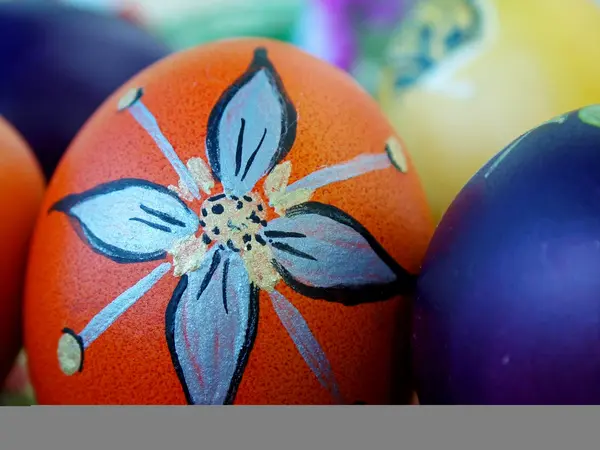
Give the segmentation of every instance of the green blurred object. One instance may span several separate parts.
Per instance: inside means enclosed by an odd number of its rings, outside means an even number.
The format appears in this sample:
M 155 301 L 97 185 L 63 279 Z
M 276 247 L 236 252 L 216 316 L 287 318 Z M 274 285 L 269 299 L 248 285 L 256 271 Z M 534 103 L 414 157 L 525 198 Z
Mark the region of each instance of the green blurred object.
M 169 45 L 178 49 L 186 49 L 200 44 L 231 37 L 266 37 L 289 42 L 293 39 L 293 28 L 304 5 L 304 0 L 269 1 L 265 0 L 256 1 L 230 0 L 223 0 L 218 2 L 205 2 L 194 8 L 183 8 L 177 13 L 173 12 L 163 15 L 156 12 L 150 17 L 151 25 L 166 40 Z
M 0 396 L 0 406 L 31 406 L 35 404 L 33 397 L 26 394 L 6 393 L 2 393 Z
M 0 406 L 30 406 L 36 404 L 34 392 L 29 377 L 27 367 L 27 357 L 23 349 L 18 356 L 15 362 L 13 369 L 6 380 L 4 385 L 0 393 Z
M 370 27 L 363 25 L 358 27 L 358 55 L 349 72 L 371 95 L 376 91 L 380 82 L 380 71 L 384 61 L 384 50 L 392 29 L 388 27 Z

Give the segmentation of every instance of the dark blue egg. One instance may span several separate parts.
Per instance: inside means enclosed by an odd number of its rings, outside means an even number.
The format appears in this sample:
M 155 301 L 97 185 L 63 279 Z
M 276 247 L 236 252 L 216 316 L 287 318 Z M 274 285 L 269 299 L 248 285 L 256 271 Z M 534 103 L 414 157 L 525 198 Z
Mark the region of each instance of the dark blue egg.
M 107 97 L 133 75 L 169 53 L 169 48 L 159 40 L 132 23 L 112 15 L 88 11 L 57 4 L 33 2 L 0 3 L 0 104 L 0 111 L 27 139 L 41 162 L 47 176 L 51 174 L 57 162 L 80 127 Z
M 456 198 L 438 226 L 425 258 L 414 306 L 413 364 L 417 390 L 421 404 L 600 404 L 600 104 L 566 114 L 539 126 L 519 138 L 497 155 L 472 178 Z

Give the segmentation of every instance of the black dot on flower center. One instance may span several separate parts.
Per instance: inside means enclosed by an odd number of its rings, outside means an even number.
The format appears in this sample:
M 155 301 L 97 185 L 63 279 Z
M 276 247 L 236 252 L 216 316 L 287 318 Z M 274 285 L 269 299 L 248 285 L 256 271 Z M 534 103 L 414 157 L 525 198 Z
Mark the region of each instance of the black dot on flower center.
M 254 210 L 253 210 L 249 217 L 246 218 L 254 223 L 260 223 L 261 219 L 258 216 Z
M 222 204 L 215 204 L 217 205 L 213 205 L 211 208 L 212 213 L 219 215 L 223 213 L 224 212 L 224 208 Z
M 258 211 L 263 211 L 263 207 L 260 203 L 257 207 Z
M 247 243 L 251 241 L 251 236 L 249 234 L 245 234 L 243 237 L 243 242 Z
M 239 201 L 238 201 L 236 205 L 236 208 L 239 210 L 243 208 L 243 202 Z
M 201 212 L 203 217 L 206 217 L 208 214 L 205 208 L 202 208 Z
M 220 229 L 218 227 L 214 227 L 212 231 L 215 235 L 219 235 L 220 233 Z
M 208 198 L 208 201 L 211 202 L 217 201 L 226 197 L 227 196 L 223 193 Z
M 226 244 L 229 249 L 233 251 L 238 252 L 240 251 L 240 249 L 236 247 L 231 239 L 229 239 Z
M 254 200 L 250 197 L 245 195 L 244 197 L 243 195 L 244 200 L 248 201 L 246 202 L 251 202 Z

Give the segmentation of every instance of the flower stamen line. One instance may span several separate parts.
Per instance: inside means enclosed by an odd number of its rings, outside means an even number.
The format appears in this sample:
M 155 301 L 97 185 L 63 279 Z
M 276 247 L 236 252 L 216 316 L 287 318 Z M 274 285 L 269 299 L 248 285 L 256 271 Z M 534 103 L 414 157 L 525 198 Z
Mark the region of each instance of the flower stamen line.
M 378 170 L 382 170 L 392 166 L 392 162 L 386 153 L 378 154 L 362 154 L 349 161 L 339 164 L 323 168 L 314 172 L 300 180 L 288 186 L 285 191 L 289 193 L 301 189 L 315 190 L 333 183 L 343 181 Z
M 321 385 L 328 390 L 337 404 L 344 404 L 339 388 L 329 361 L 325 353 L 311 331 L 306 321 L 294 305 L 278 291 L 273 291 L 269 293 L 275 311 L 284 327 L 304 360 L 316 377 Z
M 128 309 L 145 294 L 164 276 L 171 270 L 171 263 L 166 262 L 161 264 L 131 287 L 124 292 L 98 313 L 87 325 L 79 335 L 83 341 L 85 349 Z
M 74 372 L 68 368 L 70 361 L 77 360 L 77 356 L 72 353 L 84 350 L 112 325 L 118 318 L 143 296 L 163 277 L 171 270 L 171 264 L 167 262 L 161 264 L 131 287 L 121 294 L 105 307 L 91 320 L 77 337 L 81 344 L 81 349 L 75 346 L 70 346 L 64 345 L 59 348 L 59 363 L 63 372 L 70 375 Z M 79 360 L 83 359 L 81 355 Z
M 142 102 L 143 90 L 140 88 L 135 88 L 125 94 L 119 103 L 119 110 L 128 110 L 141 127 L 150 135 L 166 158 L 170 163 L 186 187 L 195 199 L 200 199 L 200 192 L 197 184 L 192 175 L 186 166 L 177 155 L 172 145 L 164 135 L 161 130 L 155 117 Z

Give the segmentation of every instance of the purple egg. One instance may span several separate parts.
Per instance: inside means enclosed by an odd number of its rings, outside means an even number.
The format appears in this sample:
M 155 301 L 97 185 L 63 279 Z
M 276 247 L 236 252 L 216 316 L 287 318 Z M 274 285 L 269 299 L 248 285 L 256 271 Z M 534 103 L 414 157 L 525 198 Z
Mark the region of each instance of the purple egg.
M 493 158 L 465 186 L 442 219 L 430 244 L 419 279 L 414 308 L 413 339 L 413 366 L 417 391 L 421 404 L 600 404 L 600 104 L 563 115 L 526 133 Z
M 132 23 L 113 15 L 88 11 L 53 3 L 23 2 L 0 3 L 0 111 L 28 140 L 48 176 L 52 173 L 58 161 L 74 136 L 88 118 L 111 93 L 139 71 L 168 54 L 171 50 L 158 39 Z

